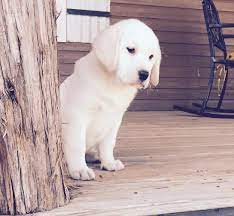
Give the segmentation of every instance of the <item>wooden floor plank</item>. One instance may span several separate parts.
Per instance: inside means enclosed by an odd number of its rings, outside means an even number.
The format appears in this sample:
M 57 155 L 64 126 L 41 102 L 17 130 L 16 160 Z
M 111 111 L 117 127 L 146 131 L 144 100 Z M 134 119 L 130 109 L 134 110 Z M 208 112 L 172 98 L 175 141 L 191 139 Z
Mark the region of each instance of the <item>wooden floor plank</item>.
M 186 115 L 180 112 L 128 112 L 125 116 L 117 141 L 116 156 L 122 160 L 126 166 L 125 170 L 117 172 L 111 172 L 101 171 L 98 164 L 92 165 L 95 171 L 97 177 L 96 181 L 88 182 L 75 181 L 67 179 L 72 188 L 71 192 L 73 199 L 70 204 L 50 212 L 38 214 L 43 216 L 72 215 L 156 215 L 174 213 L 178 215 L 203 215 L 203 211 L 196 214 L 191 211 L 206 210 L 206 215 L 217 216 L 221 212 L 226 212 L 229 216 L 234 215 L 234 210 L 230 208 L 228 210 L 220 208 L 234 207 L 234 121 L 226 119 L 217 119 L 203 118 Z M 207 210 L 207 209 L 217 209 L 221 210 Z M 179 212 L 186 212 L 189 214 Z

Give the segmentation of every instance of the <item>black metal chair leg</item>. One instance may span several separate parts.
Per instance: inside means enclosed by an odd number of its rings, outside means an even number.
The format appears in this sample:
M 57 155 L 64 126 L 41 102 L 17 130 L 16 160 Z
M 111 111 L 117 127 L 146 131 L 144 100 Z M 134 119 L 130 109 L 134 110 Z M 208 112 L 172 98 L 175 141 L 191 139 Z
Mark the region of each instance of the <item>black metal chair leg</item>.
M 227 71 L 223 86 L 221 93 L 220 98 L 216 107 L 212 107 L 206 106 L 206 110 L 209 111 L 216 112 L 225 113 L 229 114 L 234 113 L 234 109 L 223 109 L 221 108 L 225 93 L 227 85 L 229 73 L 228 68 Z M 203 106 L 197 103 L 193 103 L 192 105 L 196 107 L 200 108 Z
M 221 109 L 217 110 L 217 107 L 211 107 L 207 106 L 206 109 L 208 111 L 216 112 L 225 113 L 234 113 L 234 109 L 225 109 L 219 108 Z M 193 103 L 191 104 L 195 107 L 201 108 L 203 106 L 201 104 L 197 103 Z
M 210 51 L 210 55 L 211 65 L 207 90 L 206 94 L 201 104 L 197 103 L 193 103 L 194 109 L 181 106 L 174 106 L 175 109 L 197 115 L 215 118 L 234 118 L 234 109 L 221 109 L 223 103 L 228 81 L 228 70 L 224 81 L 218 102 L 215 107 L 209 107 L 208 104 L 213 87 L 213 84 L 215 76 L 215 66 L 218 65 L 227 68 L 234 68 L 234 62 L 233 55 L 228 55 L 225 39 L 230 38 L 234 39 L 234 35 L 227 35 L 223 34 L 223 29 L 229 27 L 234 27 L 234 24 L 228 25 L 221 23 L 218 11 L 214 4 L 213 0 L 202 0 L 204 16 L 208 35 Z M 217 51 L 218 50 L 224 55 L 217 55 Z
M 209 100 L 213 85 L 214 77 L 215 77 L 214 74 L 215 70 L 215 66 L 213 63 L 210 71 L 210 73 L 208 85 L 208 90 L 207 95 L 203 101 L 202 108 L 201 106 L 200 114 L 203 114 L 205 111 L 207 106 L 208 100 Z
M 196 110 L 184 107 L 178 106 L 175 105 L 174 108 L 175 110 L 182 111 L 187 113 L 194 114 L 200 116 L 214 118 L 221 118 L 230 119 L 234 119 L 234 115 L 230 114 L 227 114 L 227 112 L 225 112 L 226 114 L 219 113 L 215 112 L 208 112 L 200 113 L 199 110 L 197 112 Z M 201 105 L 199 104 L 197 104 L 197 107 L 201 107 Z M 232 112 L 233 114 L 233 109 Z M 229 113 L 231 113 L 230 111 Z
M 224 97 L 227 85 L 228 78 L 229 72 L 227 67 L 226 70 L 226 74 L 224 82 L 221 93 L 218 103 L 217 107 L 217 111 L 219 111 L 222 105 L 222 104 Z

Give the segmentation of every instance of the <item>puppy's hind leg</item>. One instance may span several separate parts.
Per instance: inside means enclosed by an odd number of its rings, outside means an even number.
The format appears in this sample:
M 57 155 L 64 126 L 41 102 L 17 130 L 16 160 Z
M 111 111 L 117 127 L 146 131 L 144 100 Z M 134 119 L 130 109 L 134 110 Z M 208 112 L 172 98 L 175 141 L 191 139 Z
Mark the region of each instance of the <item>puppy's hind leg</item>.
M 97 146 L 93 147 L 91 149 L 87 150 L 86 156 L 85 156 L 87 164 L 88 163 L 100 163 L 99 155 L 99 151 L 97 147 Z
M 87 165 L 85 160 L 86 144 L 86 130 L 82 123 L 73 121 L 72 123 L 63 126 L 64 146 L 64 151 L 65 157 L 68 167 L 69 172 L 71 177 L 78 180 L 90 180 L 95 179 L 95 175 L 92 169 L 90 169 Z

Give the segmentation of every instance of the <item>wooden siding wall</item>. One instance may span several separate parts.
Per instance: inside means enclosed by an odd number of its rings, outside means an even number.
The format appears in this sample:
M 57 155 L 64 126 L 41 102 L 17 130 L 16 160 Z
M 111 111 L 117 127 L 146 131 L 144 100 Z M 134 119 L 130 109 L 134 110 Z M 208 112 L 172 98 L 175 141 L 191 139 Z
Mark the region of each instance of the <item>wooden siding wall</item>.
M 161 69 L 160 83 L 157 90 L 147 90 L 139 93 L 131 106 L 130 110 L 172 110 L 174 104 L 181 105 L 189 105 L 193 100 L 200 100 L 207 86 L 207 81 L 209 70 L 209 58 L 208 41 L 203 18 L 201 0 L 195 0 L 191 1 L 185 0 L 111 0 L 111 24 L 123 19 L 132 18 L 137 18 L 143 21 L 151 27 L 156 33 L 160 40 L 162 49 L 164 54 Z M 90 48 L 90 44 L 70 43 L 64 44 L 59 44 L 59 52 L 61 79 L 63 79 L 72 72 L 72 66 L 75 60 L 86 54 Z M 227 22 L 234 22 L 234 7 L 233 0 L 214 0 L 220 11 L 221 19 Z M 234 95 L 234 80 L 230 79 L 226 101 L 229 105 L 233 103 Z M 212 98 L 217 100 L 217 93 L 213 93 Z M 234 50 L 234 46 L 230 46 L 230 49 Z M 232 74 L 230 78 L 234 78 Z M 234 44 L 234 40 L 231 42 Z

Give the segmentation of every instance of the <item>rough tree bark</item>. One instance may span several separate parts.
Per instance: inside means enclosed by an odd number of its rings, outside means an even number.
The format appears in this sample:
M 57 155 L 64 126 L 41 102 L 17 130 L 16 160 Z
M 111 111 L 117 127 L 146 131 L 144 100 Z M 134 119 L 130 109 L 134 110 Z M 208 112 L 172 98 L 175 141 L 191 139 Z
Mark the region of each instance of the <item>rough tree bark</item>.
M 58 88 L 59 84 L 57 64 L 57 53 L 55 15 L 55 0 L 1 0 L 0 3 L 0 214 L 22 214 L 50 209 L 60 206 L 67 202 L 69 196 L 64 181 L 61 160 L 62 156 L 61 133 L 61 128 L 59 112 L 59 105 Z

